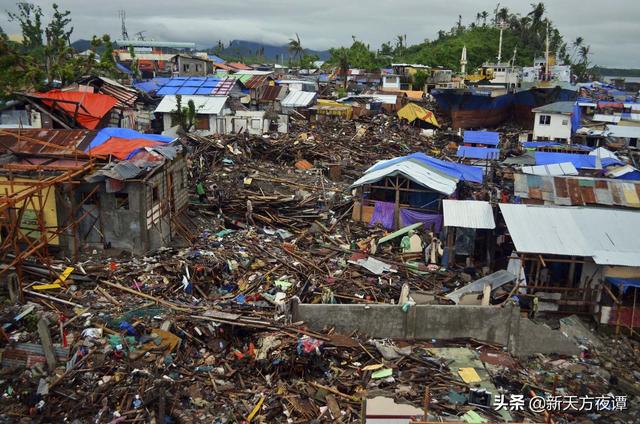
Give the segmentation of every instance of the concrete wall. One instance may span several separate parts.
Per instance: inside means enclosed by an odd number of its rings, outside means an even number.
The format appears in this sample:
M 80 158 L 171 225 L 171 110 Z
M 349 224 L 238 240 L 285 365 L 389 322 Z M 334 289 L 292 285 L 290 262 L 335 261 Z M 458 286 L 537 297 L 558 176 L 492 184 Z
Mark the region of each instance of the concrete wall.
M 571 138 L 571 116 L 561 114 L 543 113 L 536 113 L 534 123 L 534 138 L 538 139 L 545 138 L 553 141 L 557 139 L 568 140 Z M 550 116 L 550 125 L 540 125 L 540 115 Z
M 400 306 L 392 305 L 329 305 L 301 304 L 293 309 L 294 321 L 303 320 L 312 328 L 319 330 L 325 327 L 336 327 L 337 331 L 348 332 L 356 330 L 375 338 L 416 339 L 433 339 L 474 338 L 507 345 L 512 330 L 511 323 L 518 321 L 519 308 L 498 308 L 475 306 L 419 305 L 412 307 L 405 314 Z
M 394 305 L 300 304 L 294 301 L 292 305 L 293 322 L 304 321 L 311 329 L 318 330 L 332 326 L 339 332 L 347 334 L 356 331 L 373 338 L 385 338 L 409 340 L 472 338 L 506 346 L 513 355 L 527 356 L 537 352 L 573 355 L 579 352 L 576 344 L 558 331 L 521 317 L 519 308 L 511 306 L 506 307 L 431 305 L 417 305 L 404 312 L 401 306 Z

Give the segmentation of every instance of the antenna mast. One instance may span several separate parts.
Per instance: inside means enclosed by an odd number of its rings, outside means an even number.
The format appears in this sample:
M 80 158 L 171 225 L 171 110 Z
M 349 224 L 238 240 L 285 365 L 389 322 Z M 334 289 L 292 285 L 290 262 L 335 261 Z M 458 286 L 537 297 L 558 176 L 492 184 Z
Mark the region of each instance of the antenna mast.
M 122 39 L 124 40 L 128 40 L 129 38 L 126 27 L 125 22 L 126 17 L 126 13 L 124 9 L 120 9 L 118 13 L 121 20 L 121 31 Z

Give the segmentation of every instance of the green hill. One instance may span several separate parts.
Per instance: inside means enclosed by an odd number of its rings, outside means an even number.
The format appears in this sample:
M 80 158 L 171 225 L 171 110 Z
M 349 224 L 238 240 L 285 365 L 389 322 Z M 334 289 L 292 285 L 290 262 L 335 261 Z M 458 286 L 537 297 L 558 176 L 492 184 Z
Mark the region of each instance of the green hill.
M 434 66 L 443 66 L 457 71 L 460 67 L 460 57 L 464 45 L 467 49 L 467 72 L 487 61 L 494 63 L 497 59 L 499 40 L 499 29 L 492 27 L 477 27 L 475 28 L 467 29 L 456 35 L 445 36 L 437 40 L 408 47 L 405 55 L 407 61 Z M 515 64 L 522 66 L 532 66 L 534 58 L 544 56 L 544 50 L 535 48 L 531 44 L 526 45 L 521 38 L 508 29 L 503 31 L 502 62 L 510 61 L 513 56 L 514 48 L 517 48 Z

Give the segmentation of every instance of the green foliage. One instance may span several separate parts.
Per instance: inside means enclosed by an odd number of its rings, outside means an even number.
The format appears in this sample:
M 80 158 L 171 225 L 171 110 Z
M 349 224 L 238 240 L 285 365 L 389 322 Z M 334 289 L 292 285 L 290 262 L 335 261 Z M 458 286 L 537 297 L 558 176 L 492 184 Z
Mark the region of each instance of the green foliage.
M 176 110 L 172 112 L 171 116 L 173 121 L 185 132 L 189 132 L 194 126 L 197 112 L 193 100 L 189 100 L 185 108 L 182 104 L 182 95 L 176 95 Z
M 131 70 L 133 74 L 133 78 L 138 81 L 141 77 L 141 75 L 138 64 L 138 60 L 135 54 L 135 52 L 134 48 L 131 44 L 128 49 L 131 56 Z
M 0 96 L 7 97 L 14 91 L 35 90 L 46 90 L 59 84 L 66 85 L 85 75 L 100 75 L 111 76 L 115 74 L 115 63 L 111 41 L 108 35 L 98 38 L 93 36 L 91 52 L 85 56 L 76 55 L 70 44 L 70 39 L 73 29 L 69 11 L 61 11 L 56 3 L 52 4 L 52 16 L 49 22 L 43 27 L 43 12 L 40 7 L 29 3 L 18 3 L 16 12 L 7 12 L 10 21 L 17 23 L 21 29 L 23 40 L 21 44 L 10 42 L 6 36 L 0 36 Z M 98 61 L 96 50 L 104 46 L 104 50 Z
M 418 70 L 413 76 L 412 84 L 413 90 L 424 90 L 424 89 L 428 75 L 427 73 L 421 70 Z

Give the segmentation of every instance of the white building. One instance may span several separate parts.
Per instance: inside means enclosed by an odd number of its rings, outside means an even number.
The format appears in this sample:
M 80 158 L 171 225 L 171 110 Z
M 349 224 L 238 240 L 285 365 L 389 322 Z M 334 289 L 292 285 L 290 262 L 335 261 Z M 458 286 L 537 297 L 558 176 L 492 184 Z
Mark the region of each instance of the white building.
M 533 135 L 535 140 L 542 140 L 561 141 L 570 142 L 572 131 L 571 119 L 575 102 L 565 101 L 553 103 L 536 108 L 532 110 L 535 114 Z
M 193 100 L 196 108 L 196 119 L 191 132 L 203 136 L 215 134 L 231 134 L 246 133 L 254 135 L 260 135 L 270 131 L 271 121 L 265 117 L 266 111 L 257 111 L 239 110 L 234 113 L 228 105 L 229 96 L 215 96 L 183 95 L 181 101 L 183 108 L 187 107 L 189 100 Z M 176 95 L 166 95 L 153 113 L 162 114 L 164 130 L 166 131 L 178 125 L 175 116 L 177 110 Z M 288 129 L 288 116 L 278 114 L 277 127 L 278 132 L 286 133 Z
M 382 90 L 389 91 L 401 91 L 401 85 L 400 76 L 392 74 L 390 75 L 382 75 Z

